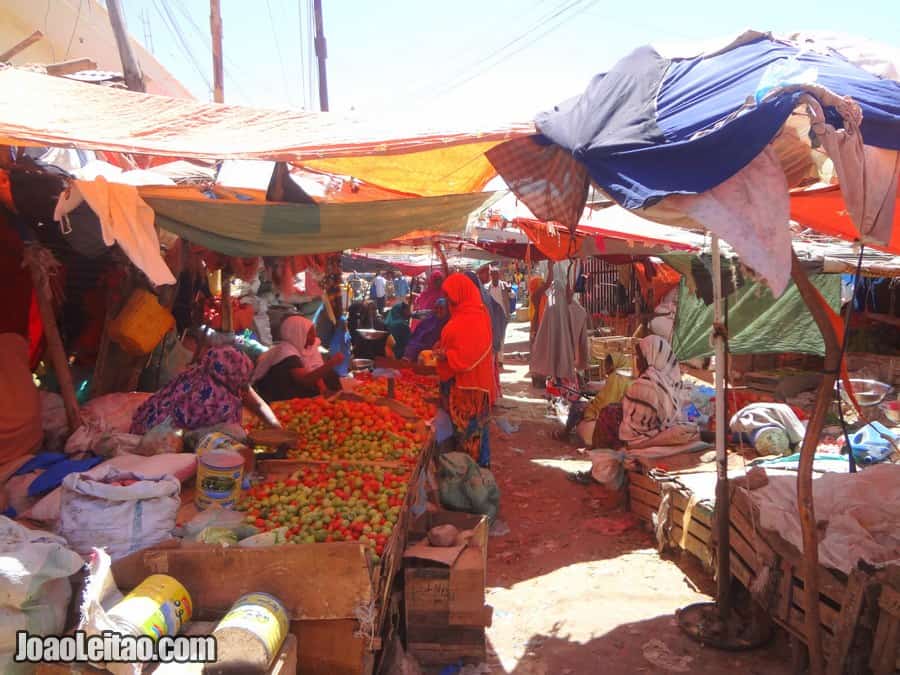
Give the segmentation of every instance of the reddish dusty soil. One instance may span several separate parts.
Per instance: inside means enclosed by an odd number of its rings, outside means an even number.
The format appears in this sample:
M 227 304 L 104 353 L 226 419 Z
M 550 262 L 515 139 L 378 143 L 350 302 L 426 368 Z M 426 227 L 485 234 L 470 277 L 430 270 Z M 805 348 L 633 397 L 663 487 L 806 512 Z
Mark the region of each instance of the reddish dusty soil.
M 551 439 L 554 423 L 545 417 L 547 408 L 541 393 L 531 388 L 525 360 L 516 360 L 510 352 L 527 351 L 526 324 L 511 324 L 507 344 L 507 372 L 502 376 L 505 396 L 498 413 L 520 428 L 506 437 L 496 431 L 492 439 L 492 467 L 502 492 L 501 519 L 509 526 L 510 534 L 490 538 L 487 601 L 494 609 L 493 625 L 488 630 L 490 672 L 520 675 L 552 675 L 689 672 L 693 674 L 731 673 L 777 675 L 790 672 L 788 652 L 777 643 L 753 652 L 730 653 L 702 647 L 685 636 L 675 623 L 675 610 L 692 603 L 709 600 L 713 582 L 690 555 L 678 561 L 659 557 L 652 535 L 638 526 L 615 536 L 597 531 L 598 518 L 625 517 L 619 496 L 598 486 L 583 486 L 567 480 L 566 473 L 590 466 L 574 446 Z

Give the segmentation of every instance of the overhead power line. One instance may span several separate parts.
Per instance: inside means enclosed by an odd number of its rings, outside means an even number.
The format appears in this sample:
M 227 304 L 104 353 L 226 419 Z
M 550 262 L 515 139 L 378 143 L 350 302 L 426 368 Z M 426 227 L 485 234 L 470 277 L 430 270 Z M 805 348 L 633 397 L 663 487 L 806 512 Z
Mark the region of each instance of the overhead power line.
M 292 97 L 288 82 L 287 71 L 285 65 L 284 57 L 281 49 L 271 5 L 271 0 L 266 0 L 266 5 L 271 28 L 272 32 L 274 45 L 276 50 L 280 65 L 285 94 L 292 106 Z
M 442 88 L 432 95 L 436 98 L 450 92 L 477 78 L 492 68 L 504 62 L 531 46 L 561 27 L 594 4 L 598 0 L 568 0 L 549 13 L 543 16 L 526 30 L 494 50 L 474 64 L 466 69 Z

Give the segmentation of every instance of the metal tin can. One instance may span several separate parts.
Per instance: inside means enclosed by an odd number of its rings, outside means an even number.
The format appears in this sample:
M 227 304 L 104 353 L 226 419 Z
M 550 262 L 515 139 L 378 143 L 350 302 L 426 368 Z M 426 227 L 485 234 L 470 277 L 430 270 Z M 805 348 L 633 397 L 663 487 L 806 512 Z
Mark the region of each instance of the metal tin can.
M 217 640 L 220 661 L 228 659 L 233 650 L 248 666 L 267 667 L 276 656 L 287 635 L 289 627 L 289 619 L 286 608 L 277 598 L 267 593 L 257 592 L 246 594 L 239 598 L 216 627 L 213 633 Z M 257 652 L 258 657 L 251 656 L 251 652 Z
M 146 578 L 107 613 L 110 618 L 128 628 L 130 633 L 146 635 L 156 640 L 165 635 L 174 636 L 178 634 L 182 626 L 189 621 L 192 615 L 192 602 L 189 593 L 179 581 L 168 575 L 156 574 Z

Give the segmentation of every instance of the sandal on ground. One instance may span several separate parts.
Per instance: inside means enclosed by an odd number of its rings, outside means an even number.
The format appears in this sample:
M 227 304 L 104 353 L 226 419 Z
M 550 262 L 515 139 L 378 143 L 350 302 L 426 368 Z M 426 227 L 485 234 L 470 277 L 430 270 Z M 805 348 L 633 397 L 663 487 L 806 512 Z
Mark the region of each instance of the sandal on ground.
M 580 472 L 568 473 L 567 477 L 570 481 L 585 485 L 589 485 L 595 482 L 590 472 L 584 471 L 578 471 Z

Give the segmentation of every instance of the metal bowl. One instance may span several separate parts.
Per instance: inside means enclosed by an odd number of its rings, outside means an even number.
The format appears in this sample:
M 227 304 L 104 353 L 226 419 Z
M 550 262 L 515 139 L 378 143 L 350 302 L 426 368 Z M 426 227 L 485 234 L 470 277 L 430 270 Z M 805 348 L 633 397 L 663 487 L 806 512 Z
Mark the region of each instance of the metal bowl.
M 389 333 L 387 331 L 372 329 L 358 329 L 357 331 L 362 338 L 369 340 L 379 340 L 387 337 Z
M 351 366 L 352 370 L 371 370 L 374 366 L 374 360 L 370 359 L 359 358 L 355 358 L 351 360 Z
M 863 407 L 871 407 L 881 404 L 884 399 L 893 389 L 891 385 L 874 380 L 860 379 L 855 379 L 851 378 L 850 382 L 857 401 Z M 837 381 L 835 387 L 845 404 L 852 405 L 850 398 L 842 385 L 842 381 Z

